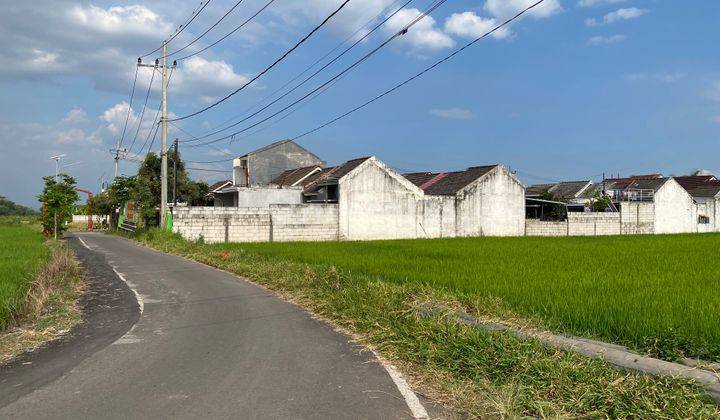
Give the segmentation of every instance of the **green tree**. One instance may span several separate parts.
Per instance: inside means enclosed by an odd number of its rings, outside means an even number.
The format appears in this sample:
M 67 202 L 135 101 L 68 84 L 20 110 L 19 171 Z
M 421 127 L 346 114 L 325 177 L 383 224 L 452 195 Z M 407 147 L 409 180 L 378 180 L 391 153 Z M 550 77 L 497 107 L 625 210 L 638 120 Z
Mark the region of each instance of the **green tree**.
M 540 197 L 542 200 L 553 201 L 557 203 L 543 203 L 545 210 L 543 215 L 543 219 L 548 220 L 565 220 L 567 217 L 567 206 L 559 203 L 560 200 L 553 194 L 549 191 L 545 191 Z
M 3 196 L 0 196 L 0 216 L 26 216 L 33 215 L 37 214 L 37 211 L 31 208 L 17 204 Z
M 71 220 L 74 208 L 73 204 L 78 200 L 78 195 L 75 189 L 76 184 L 75 179 L 65 174 L 60 174 L 56 177 L 50 176 L 43 177 L 45 186 L 42 194 L 38 196 L 39 200 L 42 204 L 44 209 L 43 228 L 44 233 L 49 236 L 52 235 L 56 239 L 60 233 L 66 229 L 65 223 Z
M 612 203 L 610 197 L 602 194 L 600 191 L 596 191 L 590 201 L 591 211 L 596 212 L 604 212 L 607 208 L 611 207 Z
M 134 184 L 130 190 L 130 197 L 137 205 L 138 213 L 146 225 L 157 224 L 157 210 L 160 206 L 161 182 L 161 158 L 151 151 L 146 156 L 139 168 L 138 173 L 134 180 Z M 192 181 L 187 174 L 184 162 L 178 156 L 177 169 L 177 201 L 191 204 L 205 197 L 209 190 L 207 183 Z M 175 157 L 173 153 L 168 153 L 168 200 L 171 201 L 175 174 L 173 170 Z

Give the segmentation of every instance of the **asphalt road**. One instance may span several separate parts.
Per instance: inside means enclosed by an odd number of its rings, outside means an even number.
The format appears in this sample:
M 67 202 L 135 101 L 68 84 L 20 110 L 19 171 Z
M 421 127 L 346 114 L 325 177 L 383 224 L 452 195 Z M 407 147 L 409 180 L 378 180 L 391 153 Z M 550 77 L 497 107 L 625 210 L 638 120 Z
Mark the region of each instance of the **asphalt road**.
M 49 362 L 39 359 L 14 365 L 0 373 L 1 393 L 14 388 L 17 395 L 0 397 L 0 418 L 223 418 L 262 419 L 400 419 L 413 417 L 406 400 L 384 367 L 377 362 L 372 353 L 352 344 L 348 337 L 335 331 L 297 307 L 275 297 L 265 290 L 229 274 L 189 261 L 143 248 L 125 239 L 98 234 L 80 234 L 88 249 L 83 259 L 93 276 L 101 278 L 115 269 L 140 297 L 141 315 L 130 331 L 126 320 L 139 316 L 137 303 L 95 308 L 98 313 L 113 313 L 115 321 L 87 324 L 98 331 L 86 331 L 59 350 L 47 349 L 61 361 L 69 358 L 69 363 Z M 96 338 L 94 347 L 87 348 L 87 341 Z M 109 278 L 104 284 L 117 289 Z M 106 334 L 97 342 L 97 334 Z

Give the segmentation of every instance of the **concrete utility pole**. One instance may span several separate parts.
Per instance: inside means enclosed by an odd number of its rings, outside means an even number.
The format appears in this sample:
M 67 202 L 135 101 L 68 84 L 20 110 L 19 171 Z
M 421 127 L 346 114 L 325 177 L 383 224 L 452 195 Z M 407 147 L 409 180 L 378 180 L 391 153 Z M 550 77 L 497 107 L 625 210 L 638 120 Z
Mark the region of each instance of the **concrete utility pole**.
M 161 187 L 160 224 L 161 230 L 165 228 L 168 192 L 167 189 L 168 174 L 167 159 L 167 75 L 167 41 L 163 41 L 162 56 L 163 63 L 162 66 L 162 115 L 161 119 L 162 125 L 162 138 L 161 161 Z
M 173 202 L 176 207 L 177 205 L 177 175 L 178 151 L 178 141 L 177 137 L 174 141 L 174 152 L 173 171 L 174 169 L 173 176 Z
M 115 154 L 114 159 L 114 179 L 118 177 L 119 164 L 120 156 L 121 158 L 121 153 L 126 153 L 128 149 L 124 149 L 114 148 L 116 149 L 111 149 L 110 152 Z
M 155 65 L 143 64 L 141 58 L 138 58 L 138 66 L 143 67 L 154 67 L 155 69 L 160 65 L 162 74 L 162 98 L 161 117 L 160 119 L 162 131 L 161 164 L 161 186 L 160 209 L 160 227 L 164 228 L 166 220 L 168 193 L 168 176 L 167 153 L 168 153 L 167 136 L 168 129 L 167 128 L 168 119 L 167 115 L 168 71 L 167 55 L 167 41 L 163 41 L 162 50 L 162 65 L 159 59 L 155 59 Z M 176 61 L 174 61 L 172 67 L 176 68 Z

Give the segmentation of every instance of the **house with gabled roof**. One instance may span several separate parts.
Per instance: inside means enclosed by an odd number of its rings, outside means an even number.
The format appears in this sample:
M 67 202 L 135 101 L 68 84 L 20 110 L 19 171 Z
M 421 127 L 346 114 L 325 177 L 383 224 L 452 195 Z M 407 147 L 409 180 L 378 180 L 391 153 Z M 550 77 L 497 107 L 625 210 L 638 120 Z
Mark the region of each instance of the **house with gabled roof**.
M 324 166 L 325 162 L 311 152 L 290 139 L 286 139 L 272 143 L 233 159 L 233 185 L 243 187 L 267 186 L 275 178 L 285 171 L 314 165 Z
M 446 172 L 422 172 L 405 174 L 405 177 L 423 191 L 425 195 L 424 201 L 426 230 L 433 236 L 518 236 L 523 234 L 524 228 L 525 209 L 524 205 L 525 187 L 505 166 L 493 165 L 471 167 L 462 171 Z

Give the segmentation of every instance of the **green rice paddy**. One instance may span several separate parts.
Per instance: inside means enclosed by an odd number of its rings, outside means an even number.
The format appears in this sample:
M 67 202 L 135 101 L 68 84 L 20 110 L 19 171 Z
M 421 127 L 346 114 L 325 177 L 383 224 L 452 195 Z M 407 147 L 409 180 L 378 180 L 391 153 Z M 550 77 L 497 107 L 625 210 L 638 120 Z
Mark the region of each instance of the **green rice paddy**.
M 0 241 L 0 332 L 4 329 L 9 318 L 23 303 L 25 295 L 31 284 L 33 276 L 50 254 L 49 248 L 44 244 L 45 240 L 39 229 L 29 225 L 24 225 L 15 220 L 0 220 Z
M 684 355 L 720 361 L 720 234 L 553 238 L 474 238 L 356 242 L 236 244 L 215 245 L 223 249 L 238 249 L 274 258 L 314 264 L 331 265 L 352 274 L 367 275 L 395 283 L 418 282 L 446 290 L 462 298 L 485 297 L 500 299 L 507 308 L 524 317 L 536 320 L 551 330 L 597 338 L 626 345 L 670 359 Z

